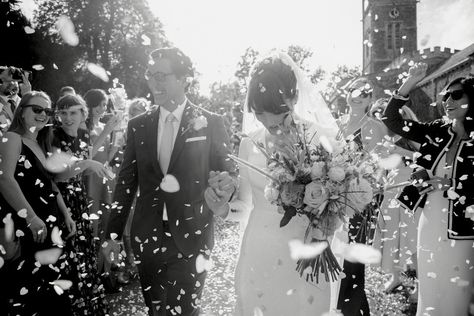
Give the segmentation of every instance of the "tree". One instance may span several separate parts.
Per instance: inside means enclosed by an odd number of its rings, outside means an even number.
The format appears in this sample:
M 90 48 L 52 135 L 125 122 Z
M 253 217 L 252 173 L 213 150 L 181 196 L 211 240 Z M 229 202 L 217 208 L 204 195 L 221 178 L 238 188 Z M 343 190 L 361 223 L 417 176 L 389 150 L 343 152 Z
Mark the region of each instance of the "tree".
M 258 58 L 260 53 L 254 49 L 250 47 L 248 47 L 240 58 L 240 60 L 238 63 L 236 72 L 234 74 L 238 81 L 242 89 L 246 92 L 246 88 L 248 84 L 247 80 L 249 76 L 251 68 Z
M 40 74 L 49 81 L 54 78 L 53 82 L 44 82 L 44 90 L 55 92 L 63 85 L 73 85 L 78 91 L 83 92 L 91 88 L 105 88 L 110 87 L 112 83 L 105 83 L 95 77 L 87 71 L 87 63 L 93 63 L 98 64 L 108 71 L 111 78 L 118 78 L 120 83 L 124 84 L 130 97 L 147 95 L 146 83 L 143 75 L 147 65 L 149 53 L 156 48 L 168 45 L 161 22 L 153 15 L 148 6 L 146 0 L 80 0 L 70 1 L 62 0 L 56 1 L 40 0 L 35 16 L 37 27 L 43 37 L 37 46 L 38 62 L 46 69 Z M 64 43 L 58 34 L 55 24 L 60 16 L 67 16 L 73 23 L 80 42 L 77 46 L 69 46 Z
M 330 73 L 329 77 L 326 82 L 325 88 L 323 90 L 323 97 L 328 105 L 336 115 L 346 112 L 343 110 L 346 108 L 345 97 L 345 87 L 356 78 L 361 76 L 361 70 L 359 66 L 353 67 L 352 68 L 345 65 L 339 65 L 336 70 Z
M 35 35 L 29 21 L 23 14 L 19 6 L 20 1 L 16 0 L 7 0 L 5 1 L 0 1 L 0 36 L 3 44 L 0 50 L 0 65 L 21 67 L 30 69 L 32 64 L 32 51 L 30 43 Z

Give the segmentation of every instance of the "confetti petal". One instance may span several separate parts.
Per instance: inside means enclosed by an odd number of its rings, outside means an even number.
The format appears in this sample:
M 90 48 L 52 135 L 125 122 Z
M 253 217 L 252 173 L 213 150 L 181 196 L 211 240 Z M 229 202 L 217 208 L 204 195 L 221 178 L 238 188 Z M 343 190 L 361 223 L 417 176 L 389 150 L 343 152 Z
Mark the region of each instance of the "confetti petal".
M 380 252 L 372 247 L 367 245 L 358 243 L 347 245 L 343 253 L 345 260 L 352 262 L 356 262 L 366 264 L 376 264 L 380 262 L 382 256 Z
M 75 28 L 73 23 L 69 17 L 63 15 L 59 17 L 56 23 L 56 26 L 60 35 L 66 44 L 67 44 L 71 46 L 77 46 L 79 42 L 79 38 L 75 32 Z
M 56 246 L 61 248 L 64 247 L 64 242 L 61 237 L 62 231 L 61 232 L 57 226 L 54 226 L 51 233 L 51 237 L 52 243 Z
M 290 240 L 288 243 L 290 250 L 290 255 L 293 260 L 306 259 L 313 258 L 322 253 L 328 246 L 328 242 L 320 242 L 305 244 L 300 240 L 296 239 L 294 240 Z
M 64 152 L 54 152 L 50 157 L 46 158 L 45 165 L 44 165 L 46 169 L 52 173 L 59 173 L 63 172 L 69 167 L 73 165 L 77 160 L 78 159 L 71 155 Z
M 160 188 L 164 191 L 170 193 L 175 193 L 179 191 L 180 190 L 180 186 L 178 180 L 173 175 L 169 174 L 168 174 L 166 175 L 165 175 L 160 184 Z
M 107 82 L 109 81 L 109 77 L 106 70 L 100 66 L 96 64 L 92 63 L 87 63 L 87 68 L 90 73 L 102 80 L 102 81 Z
M 35 257 L 36 261 L 40 263 L 42 265 L 47 265 L 56 263 L 62 253 L 62 249 L 58 248 L 49 248 L 51 249 L 42 250 L 35 253 Z

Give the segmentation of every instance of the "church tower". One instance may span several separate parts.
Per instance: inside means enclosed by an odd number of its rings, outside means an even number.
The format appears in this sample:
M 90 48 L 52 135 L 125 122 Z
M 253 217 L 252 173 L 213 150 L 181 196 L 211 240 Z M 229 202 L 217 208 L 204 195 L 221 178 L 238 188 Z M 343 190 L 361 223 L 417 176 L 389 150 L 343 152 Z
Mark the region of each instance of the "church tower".
M 362 0 L 363 20 L 363 74 L 381 73 L 394 59 L 406 52 L 412 52 L 417 50 L 417 9 L 416 11 L 417 0 Z

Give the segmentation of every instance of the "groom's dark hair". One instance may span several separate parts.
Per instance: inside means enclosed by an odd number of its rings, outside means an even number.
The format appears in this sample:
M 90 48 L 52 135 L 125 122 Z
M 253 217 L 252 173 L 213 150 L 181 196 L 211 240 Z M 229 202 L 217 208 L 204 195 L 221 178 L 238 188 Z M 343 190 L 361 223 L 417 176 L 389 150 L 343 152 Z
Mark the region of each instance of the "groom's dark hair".
M 285 99 L 293 99 L 296 95 L 296 86 L 297 82 L 295 74 L 289 65 L 285 64 L 281 59 L 272 57 L 267 57 L 254 65 L 249 84 L 247 98 L 248 111 L 258 113 L 267 112 L 275 114 L 285 113 L 291 110 L 285 103 Z
M 194 77 L 194 72 L 192 63 L 189 57 L 184 54 L 181 50 L 175 47 L 168 47 L 166 48 L 162 48 L 154 50 L 150 54 L 150 58 L 153 60 L 166 59 L 170 61 L 170 65 L 174 74 L 179 78 L 188 77 Z

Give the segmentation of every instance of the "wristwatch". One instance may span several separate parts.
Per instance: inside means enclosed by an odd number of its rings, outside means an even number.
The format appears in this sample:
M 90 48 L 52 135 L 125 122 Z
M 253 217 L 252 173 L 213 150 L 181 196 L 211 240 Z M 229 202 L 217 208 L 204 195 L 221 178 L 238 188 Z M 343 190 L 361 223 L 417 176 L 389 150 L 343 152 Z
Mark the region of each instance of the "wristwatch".
M 409 97 L 408 96 L 404 96 L 399 93 L 398 89 L 396 90 L 392 93 L 392 97 L 396 99 L 404 101 L 408 101 L 409 99 Z

